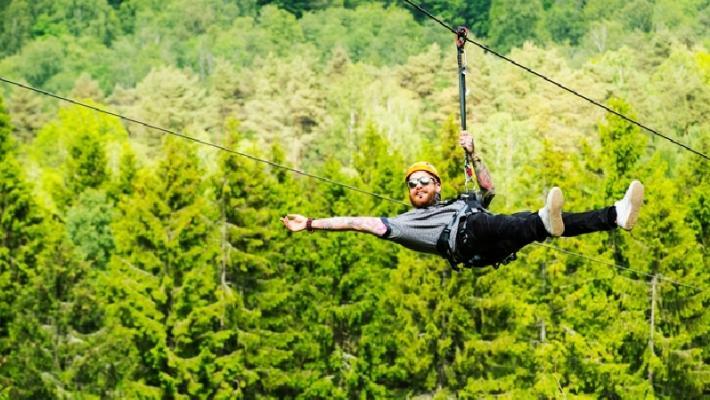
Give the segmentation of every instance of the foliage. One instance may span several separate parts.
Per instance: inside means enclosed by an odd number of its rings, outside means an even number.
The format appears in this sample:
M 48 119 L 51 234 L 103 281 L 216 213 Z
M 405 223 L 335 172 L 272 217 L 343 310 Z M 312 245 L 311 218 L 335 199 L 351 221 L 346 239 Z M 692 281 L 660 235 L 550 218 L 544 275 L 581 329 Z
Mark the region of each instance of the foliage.
M 370 235 L 341 232 L 289 233 L 278 220 L 286 214 L 391 216 L 407 210 L 403 171 L 413 161 L 430 160 L 442 174 L 444 199 L 463 191 L 455 49 L 449 33 L 401 1 L 137 0 L 0 1 L 0 75 L 235 151 L 220 151 L 76 105 L 65 106 L 20 88 L 3 86 L 0 108 L 0 398 L 646 398 L 707 398 L 710 351 L 708 244 L 710 237 L 710 179 L 706 160 L 585 102 L 473 46 L 467 46 L 468 127 L 497 187 L 491 210 L 504 213 L 539 209 L 550 186 L 563 187 L 566 212 L 599 209 L 618 201 L 633 178 L 646 184 L 646 202 L 634 231 L 599 232 L 525 247 L 510 265 L 454 273 L 442 258 L 412 252 Z M 709 149 L 707 0 L 601 1 L 422 0 L 421 4 L 452 25 L 467 24 L 477 38 L 517 61 L 707 154 Z M 377 194 L 380 198 L 292 173 L 303 171 Z

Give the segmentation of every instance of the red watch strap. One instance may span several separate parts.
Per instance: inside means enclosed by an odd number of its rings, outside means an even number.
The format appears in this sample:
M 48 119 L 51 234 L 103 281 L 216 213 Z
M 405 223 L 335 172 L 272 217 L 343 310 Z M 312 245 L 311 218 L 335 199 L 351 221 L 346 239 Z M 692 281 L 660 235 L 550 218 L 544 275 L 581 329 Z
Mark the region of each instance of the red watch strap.
M 306 230 L 309 232 L 313 232 L 314 230 L 312 226 L 313 219 L 312 218 L 308 218 L 306 224 Z

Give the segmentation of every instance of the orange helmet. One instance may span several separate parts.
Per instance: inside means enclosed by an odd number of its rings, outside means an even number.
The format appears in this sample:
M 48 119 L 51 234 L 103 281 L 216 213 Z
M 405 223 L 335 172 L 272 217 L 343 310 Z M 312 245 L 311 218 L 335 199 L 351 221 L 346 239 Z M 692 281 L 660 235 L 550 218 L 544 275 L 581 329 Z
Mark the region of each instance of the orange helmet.
M 420 161 L 411 165 L 407 170 L 405 176 L 405 180 L 406 182 L 411 174 L 417 171 L 423 171 L 427 172 L 435 177 L 438 182 L 441 183 L 441 180 L 437 171 L 435 167 L 431 163 L 424 161 Z

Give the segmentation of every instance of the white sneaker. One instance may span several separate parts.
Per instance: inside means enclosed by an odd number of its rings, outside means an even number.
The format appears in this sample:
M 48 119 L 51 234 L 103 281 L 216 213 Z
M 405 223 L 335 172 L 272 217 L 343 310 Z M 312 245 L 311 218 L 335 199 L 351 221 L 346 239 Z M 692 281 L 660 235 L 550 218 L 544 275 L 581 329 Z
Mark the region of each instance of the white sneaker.
M 545 205 L 538 213 L 548 233 L 552 236 L 561 236 L 564 230 L 564 226 L 562 218 L 562 206 L 564 201 L 562 192 L 559 187 L 553 187 L 548 194 Z
M 631 230 L 637 221 L 639 211 L 643 202 L 644 192 L 644 186 L 639 181 L 635 180 L 631 182 L 631 183 L 623 198 L 615 203 L 617 216 L 616 221 L 617 225 L 623 229 L 627 230 Z

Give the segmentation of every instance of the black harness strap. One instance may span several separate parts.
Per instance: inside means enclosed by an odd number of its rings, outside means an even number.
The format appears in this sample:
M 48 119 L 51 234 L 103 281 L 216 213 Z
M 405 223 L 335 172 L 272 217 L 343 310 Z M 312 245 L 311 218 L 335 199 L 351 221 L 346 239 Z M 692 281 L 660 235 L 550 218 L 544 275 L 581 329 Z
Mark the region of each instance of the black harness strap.
M 436 247 L 438 252 L 446 259 L 448 260 L 452 268 L 457 271 L 461 271 L 459 267 L 449 243 L 452 229 L 458 226 L 459 221 L 461 221 L 461 218 L 466 216 L 472 212 L 469 202 L 467 201 L 463 207 L 459 209 L 451 220 L 444 229 L 438 238 Z
M 475 212 L 487 212 L 482 206 L 474 194 L 463 194 L 458 198 L 465 200 L 465 204 L 462 208 L 458 210 L 454 216 L 444 229 L 438 238 L 436 247 L 438 252 L 449 262 L 452 268 L 457 271 L 460 271 L 458 264 L 462 262 L 457 259 L 450 246 L 449 243 L 451 236 L 452 229 L 458 228 L 458 224 L 469 215 Z M 467 263 L 464 261 L 464 265 L 468 267 Z
M 455 271 L 461 271 L 459 264 L 463 264 L 464 268 L 480 268 L 490 266 L 497 268 L 501 265 L 510 263 L 517 258 L 515 252 L 503 258 L 495 258 L 485 257 L 479 254 L 474 254 L 470 259 L 460 260 L 449 245 L 452 229 L 458 229 L 458 225 L 465 222 L 467 217 L 472 214 L 478 212 L 490 213 L 481 204 L 477 197 L 473 193 L 463 194 L 458 198 L 465 200 L 465 204 L 462 208 L 458 210 L 454 216 L 441 233 L 437 241 L 436 248 L 440 255 L 446 259 Z

